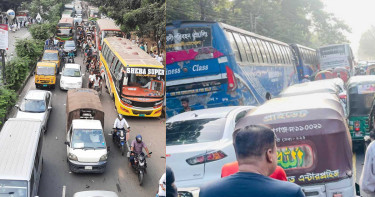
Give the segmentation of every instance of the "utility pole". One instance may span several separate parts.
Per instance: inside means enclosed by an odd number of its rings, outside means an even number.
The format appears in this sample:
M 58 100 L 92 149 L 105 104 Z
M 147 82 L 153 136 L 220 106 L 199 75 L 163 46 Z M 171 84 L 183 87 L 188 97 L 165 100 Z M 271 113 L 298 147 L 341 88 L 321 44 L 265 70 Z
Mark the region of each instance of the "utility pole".
M 2 79 L 3 85 L 6 85 L 6 79 L 5 64 L 5 51 L 4 49 L 0 49 L 1 56 L 2 60 Z

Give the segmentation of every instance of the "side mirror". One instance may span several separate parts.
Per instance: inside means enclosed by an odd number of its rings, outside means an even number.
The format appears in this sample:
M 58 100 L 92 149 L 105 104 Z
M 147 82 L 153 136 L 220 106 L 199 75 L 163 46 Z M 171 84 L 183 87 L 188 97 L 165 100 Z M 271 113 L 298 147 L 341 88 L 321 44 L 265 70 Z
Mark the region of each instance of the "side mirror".
M 59 72 L 60 76 L 62 73 L 63 72 Z
M 70 143 L 66 141 L 65 143 L 64 141 L 64 144 L 70 147 Z
M 107 147 L 107 152 L 110 152 L 110 146 Z
M 49 105 L 48 110 L 52 110 L 52 107 L 50 106 Z
M 17 108 L 18 110 L 19 106 L 18 103 L 17 105 L 16 103 L 15 108 Z

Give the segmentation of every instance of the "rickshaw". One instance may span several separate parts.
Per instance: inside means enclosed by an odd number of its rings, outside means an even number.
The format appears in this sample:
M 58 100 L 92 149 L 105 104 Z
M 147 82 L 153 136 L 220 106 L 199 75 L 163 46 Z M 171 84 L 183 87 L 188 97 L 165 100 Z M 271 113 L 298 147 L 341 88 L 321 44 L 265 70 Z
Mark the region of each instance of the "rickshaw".
M 369 117 L 371 110 L 373 107 L 373 100 L 375 93 L 375 76 L 369 75 L 363 76 L 355 76 L 351 77 L 347 84 L 347 106 L 349 125 L 350 132 L 352 137 L 353 143 L 354 148 L 361 148 L 364 144 L 364 136 L 369 135 Z
M 334 82 L 336 81 L 329 79 L 325 79 L 327 80 L 323 80 L 308 82 L 297 84 L 290 86 L 282 91 L 279 95 L 279 97 L 283 97 L 301 95 L 309 94 L 314 93 L 330 93 L 338 95 L 342 91 L 340 85 Z
M 288 181 L 300 185 L 306 196 L 332 197 L 333 196 L 355 196 L 355 191 L 352 158 L 352 145 L 349 130 L 341 107 L 338 100 L 319 96 L 306 95 L 271 99 L 264 104 L 249 112 L 241 119 L 238 122 L 235 129 L 243 128 L 247 126 L 261 124 L 269 126 L 276 133 L 277 155 L 278 165 L 286 171 Z
M 315 80 L 329 79 L 334 78 L 334 74 L 333 74 L 332 70 L 322 70 L 324 71 L 319 71 L 315 76 Z

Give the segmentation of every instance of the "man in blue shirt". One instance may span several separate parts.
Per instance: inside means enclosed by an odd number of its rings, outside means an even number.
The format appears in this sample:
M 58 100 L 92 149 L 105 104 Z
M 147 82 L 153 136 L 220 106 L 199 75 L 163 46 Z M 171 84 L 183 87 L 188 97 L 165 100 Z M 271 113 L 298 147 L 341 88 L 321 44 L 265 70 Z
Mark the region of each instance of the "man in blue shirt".
M 301 187 L 293 183 L 278 180 L 267 177 L 273 173 L 277 165 L 277 158 L 276 137 L 273 131 L 269 127 L 258 125 L 251 125 L 236 130 L 233 134 L 233 143 L 239 166 L 239 172 L 230 176 L 226 177 L 207 185 L 201 187 L 199 196 L 202 197 L 258 197 L 301 197 L 305 196 L 301 189 Z

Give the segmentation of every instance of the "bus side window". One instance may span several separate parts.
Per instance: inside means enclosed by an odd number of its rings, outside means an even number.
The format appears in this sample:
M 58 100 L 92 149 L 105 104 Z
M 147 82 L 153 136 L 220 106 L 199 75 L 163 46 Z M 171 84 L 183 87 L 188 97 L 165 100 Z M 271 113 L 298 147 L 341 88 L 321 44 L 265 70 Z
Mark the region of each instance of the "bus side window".
M 260 40 L 260 41 L 263 46 L 264 51 L 266 56 L 267 56 L 268 63 L 272 63 L 271 56 L 270 57 L 271 52 L 269 51 L 267 46 L 266 45 L 264 40 Z
M 277 59 L 277 64 L 280 64 L 281 62 L 281 55 L 279 51 L 278 49 L 277 51 L 277 45 L 274 43 L 272 43 L 272 45 L 274 49 Z
M 263 62 L 265 63 L 269 63 L 268 62 L 266 54 L 266 51 L 265 51 L 263 46 L 260 40 L 259 39 L 255 39 L 258 44 L 259 48 L 263 58 Z
M 250 62 L 254 62 L 254 60 L 251 53 L 250 48 L 244 36 L 242 35 L 240 35 L 241 40 L 245 48 L 246 55 L 247 55 L 249 63 Z
M 259 62 L 258 59 L 257 53 L 256 53 L 254 45 L 252 42 L 250 37 L 246 36 L 246 39 L 250 47 L 252 55 L 253 58 L 255 63 L 258 63 Z
M 275 63 L 274 51 L 273 50 L 271 47 L 269 42 L 268 41 L 264 41 L 269 52 L 269 56 L 271 60 L 271 63 Z
M 253 43 L 256 50 L 259 62 L 259 63 L 263 63 L 264 62 L 263 59 L 262 55 L 260 51 L 260 48 L 254 37 L 251 37 L 251 39 Z
M 233 32 L 234 38 L 235 38 L 235 42 L 236 42 L 239 49 L 240 54 L 242 62 L 248 62 L 246 52 L 245 54 L 245 49 L 243 44 L 240 38 L 240 35 L 237 33 Z
M 281 46 L 281 48 L 284 58 L 284 62 L 285 64 L 289 64 L 289 60 L 287 51 L 286 46 Z
M 241 61 L 241 59 L 237 45 L 235 42 L 232 32 L 227 31 L 227 36 L 231 45 L 231 47 L 235 55 L 235 57 L 237 61 Z

